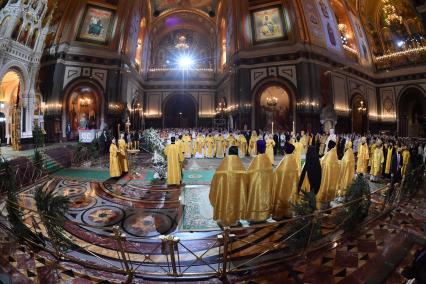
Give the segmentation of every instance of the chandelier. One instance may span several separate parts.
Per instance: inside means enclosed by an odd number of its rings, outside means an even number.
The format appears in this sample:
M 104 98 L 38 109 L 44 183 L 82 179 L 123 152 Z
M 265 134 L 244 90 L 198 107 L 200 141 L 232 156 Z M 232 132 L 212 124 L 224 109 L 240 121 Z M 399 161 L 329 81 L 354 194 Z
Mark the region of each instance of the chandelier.
M 274 96 L 270 96 L 266 98 L 266 102 L 269 107 L 273 107 L 277 106 L 278 102 L 278 98 Z
M 180 50 L 184 50 L 189 48 L 189 46 L 186 41 L 186 37 L 184 35 L 180 35 L 179 37 L 178 35 L 177 45 L 176 43 L 175 48 Z
M 392 23 L 396 23 L 401 24 L 402 22 L 402 18 L 401 16 L 397 14 L 397 10 L 395 6 L 391 3 L 391 0 L 383 0 L 383 5 L 384 3 L 383 9 L 384 15 L 384 19 L 387 25 L 391 25 Z
M 81 98 L 79 99 L 80 107 L 85 107 L 89 106 L 92 102 L 92 100 L 88 98 Z
M 364 106 L 364 102 L 362 100 L 360 103 L 360 107 L 358 107 L 358 111 L 363 113 L 366 112 L 367 108 Z

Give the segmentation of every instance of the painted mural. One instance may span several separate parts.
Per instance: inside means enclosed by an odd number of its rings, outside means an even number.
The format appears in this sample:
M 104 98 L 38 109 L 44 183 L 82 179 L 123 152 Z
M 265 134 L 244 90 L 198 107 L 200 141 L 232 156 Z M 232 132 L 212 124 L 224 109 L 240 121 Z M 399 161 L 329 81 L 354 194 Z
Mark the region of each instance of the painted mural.
M 115 11 L 110 9 L 104 8 L 99 6 L 87 5 L 84 15 L 79 27 L 79 30 L 77 39 L 81 41 L 86 41 L 99 44 L 107 44 L 111 37 L 114 20 Z
M 286 32 L 283 17 L 282 11 L 281 7 L 277 6 L 276 7 L 258 10 L 252 13 L 252 22 L 253 36 L 254 42 L 268 41 L 273 40 L 284 39 L 286 36 Z
M 319 12 L 315 4 L 314 0 L 305 0 L 300 2 L 303 6 L 303 9 L 307 22 L 309 29 L 310 37 L 312 45 L 313 44 L 321 47 L 325 47 L 326 46 L 325 41 L 325 35 L 323 30 Z
M 342 47 L 339 33 L 337 29 L 337 23 L 334 16 L 328 0 L 315 0 L 316 4 L 317 4 L 317 8 L 320 12 L 320 17 L 324 32 L 325 32 L 326 36 L 325 36 L 328 49 L 334 50 L 338 52 L 342 52 Z
M 154 10 L 162 11 L 170 9 L 181 8 L 189 7 L 192 8 L 200 9 L 206 12 L 213 11 L 215 10 L 216 0 L 152 0 Z

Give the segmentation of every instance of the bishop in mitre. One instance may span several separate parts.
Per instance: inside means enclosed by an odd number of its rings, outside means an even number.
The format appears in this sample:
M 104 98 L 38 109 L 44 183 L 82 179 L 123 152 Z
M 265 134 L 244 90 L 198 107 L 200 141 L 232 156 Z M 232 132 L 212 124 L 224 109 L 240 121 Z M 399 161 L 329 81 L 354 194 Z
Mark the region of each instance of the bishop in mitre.
M 243 219 L 246 210 L 248 177 L 243 164 L 238 156 L 238 148 L 234 146 L 229 149 L 229 153 L 225 158 L 217 169 L 213 177 L 209 196 L 210 202 L 214 210 L 213 219 L 218 222 L 221 226 L 234 226 L 238 225 L 238 220 Z
M 363 174 L 367 173 L 368 167 L 369 153 L 369 149 L 366 138 L 362 136 L 361 141 L 361 145 L 359 145 L 357 159 L 357 174 Z

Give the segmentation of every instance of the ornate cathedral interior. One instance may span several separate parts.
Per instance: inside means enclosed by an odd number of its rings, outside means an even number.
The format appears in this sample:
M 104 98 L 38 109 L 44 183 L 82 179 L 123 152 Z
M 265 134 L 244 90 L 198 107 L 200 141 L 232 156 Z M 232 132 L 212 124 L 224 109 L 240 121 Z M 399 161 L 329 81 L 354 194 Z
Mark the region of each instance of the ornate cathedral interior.
M 0 0 L 0 283 L 142 283 L 163 282 L 246 283 L 426 283 L 426 188 L 423 182 L 426 160 L 426 0 Z

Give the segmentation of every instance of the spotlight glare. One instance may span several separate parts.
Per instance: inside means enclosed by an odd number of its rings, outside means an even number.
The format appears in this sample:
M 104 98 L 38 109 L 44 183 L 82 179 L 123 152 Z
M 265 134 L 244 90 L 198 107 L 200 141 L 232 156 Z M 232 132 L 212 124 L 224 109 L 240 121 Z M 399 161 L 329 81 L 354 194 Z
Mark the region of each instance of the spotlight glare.
M 180 69 L 184 69 L 187 70 L 192 68 L 194 64 L 194 60 L 189 56 L 185 55 L 178 59 L 178 65 Z

